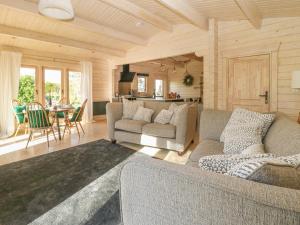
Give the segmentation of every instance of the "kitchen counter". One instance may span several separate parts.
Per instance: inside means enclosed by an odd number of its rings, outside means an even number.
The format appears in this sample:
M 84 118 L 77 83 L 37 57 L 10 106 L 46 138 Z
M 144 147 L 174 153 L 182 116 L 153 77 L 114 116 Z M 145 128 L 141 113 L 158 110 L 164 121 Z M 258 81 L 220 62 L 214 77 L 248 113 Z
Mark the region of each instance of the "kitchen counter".
M 145 97 L 129 96 L 122 96 L 129 100 L 133 100 L 146 101 L 153 101 L 170 102 L 184 102 L 184 99 L 182 98 L 176 99 L 172 99 L 160 97 L 153 98 L 151 97 Z M 121 101 L 121 97 L 119 98 L 113 98 L 113 100 L 114 102 Z

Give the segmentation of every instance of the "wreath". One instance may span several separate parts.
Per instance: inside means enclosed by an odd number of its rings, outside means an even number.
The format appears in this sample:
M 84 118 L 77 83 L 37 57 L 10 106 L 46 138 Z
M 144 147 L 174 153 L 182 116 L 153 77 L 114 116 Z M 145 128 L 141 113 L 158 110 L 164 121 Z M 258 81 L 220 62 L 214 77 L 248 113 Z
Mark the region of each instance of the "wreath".
M 188 74 L 184 77 L 184 80 L 183 81 L 184 85 L 188 86 L 192 86 L 194 81 L 194 77 L 192 75 Z

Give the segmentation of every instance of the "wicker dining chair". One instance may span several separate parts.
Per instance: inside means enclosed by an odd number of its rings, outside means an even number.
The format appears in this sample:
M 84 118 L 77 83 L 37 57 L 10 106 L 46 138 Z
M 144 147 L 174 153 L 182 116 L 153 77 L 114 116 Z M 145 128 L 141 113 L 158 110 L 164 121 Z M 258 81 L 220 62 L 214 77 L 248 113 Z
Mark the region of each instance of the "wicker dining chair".
M 83 133 L 84 135 L 85 133 L 85 132 L 83 128 L 81 123 L 83 114 L 88 100 L 87 98 L 82 104 L 81 106 L 76 108 L 71 118 L 68 118 L 65 125 L 63 136 L 64 137 L 67 128 L 71 133 L 71 128 L 75 126 L 79 137 L 80 137 L 80 132 L 78 126 L 80 126 Z
M 17 136 L 21 128 L 23 127 L 24 131 L 25 129 L 25 134 L 27 134 L 28 126 L 28 120 L 26 116 L 25 109 L 26 111 L 26 107 L 25 105 L 21 105 L 21 102 L 19 100 L 15 99 L 13 99 L 12 102 L 12 109 L 16 119 L 17 125 L 16 132 L 15 130 L 14 136 Z
M 41 104 L 37 102 L 32 102 L 34 103 L 30 103 L 26 106 L 26 110 L 29 124 L 29 130 L 30 132 L 26 147 L 27 148 L 30 141 L 31 141 L 33 134 L 34 131 L 44 131 L 41 133 L 46 133 L 47 137 L 47 143 L 49 148 L 49 132 L 52 132 L 55 140 L 56 142 L 56 137 L 52 125 L 49 120 L 49 111 L 45 111 L 47 110 Z

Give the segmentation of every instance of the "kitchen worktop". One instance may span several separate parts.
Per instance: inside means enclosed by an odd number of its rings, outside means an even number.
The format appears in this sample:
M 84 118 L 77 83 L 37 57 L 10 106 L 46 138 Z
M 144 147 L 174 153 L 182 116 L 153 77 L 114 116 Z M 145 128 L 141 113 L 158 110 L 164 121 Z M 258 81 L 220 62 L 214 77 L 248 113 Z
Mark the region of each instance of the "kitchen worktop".
M 125 97 L 127 99 L 132 100 L 149 101 L 153 101 L 170 102 L 184 102 L 184 99 L 182 98 L 173 99 L 160 97 L 152 98 L 154 97 L 146 97 L 130 96 L 122 96 Z M 121 97 L 119 98 L 113 98 L 113 101 L 121 101 Z

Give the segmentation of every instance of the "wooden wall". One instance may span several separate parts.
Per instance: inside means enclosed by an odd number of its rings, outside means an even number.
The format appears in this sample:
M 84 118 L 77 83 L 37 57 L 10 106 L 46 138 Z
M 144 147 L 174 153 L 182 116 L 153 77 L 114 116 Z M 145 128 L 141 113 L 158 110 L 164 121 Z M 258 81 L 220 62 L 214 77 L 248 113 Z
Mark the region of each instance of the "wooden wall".
M 295 93 L 291 88 L 291 75 L 294 70 L 300 70 L 300 18 L 276 18 L 272 19 L 264 19 L 261 29 L 255 30 L 247 21 L 233 22 L 219 22 L 219 76 L 218 80 L 219 84 L 218 101 L 218 107 L 221 109 L 225 109 L 226 105 L 226 94 L 224 97 L 224 75 L 222 61 L 222 53 L 227 52 L 240 51 L 241 49 L 245 49 L 245 53 L 251 49 L 261 49 L 269 46 L 278 51 L 278 80 L 277 89 L 278 95 L 277 97 L 278 111 L 282 112 L 295 119 L 300 111 L 300 93 Z
M 147 95 L 151 96 L 153 95 L 153 91 L 155 87 L 155 79 L 159 79 L 163 80 L 164 86 L 164 95 L 166 96 L 168 92 L 168 75 L 167 71 L 164 72 L 160 71 L 160 67 L 156 65 L 152 65 L 148 63 L 138 63 L 140 64 L 136 64 L 130 65 L 130 71 L 140 73 L 144 73 L 149 74 L 149 77 L 147 77 Z M 114 72 L 114 92 L 117 92 L 118 88 L 118 84 L 120 79 L 120 74 L 122 70 L 122 66 L 118 66 L 118 67 Z M 131 89 L 133 90 L 137 90 L 137 76 L 135 76 L 133 81 L 131 85 Z
M 193 60 L 187 64 L 188 73 L 192 75 L 194 78 L 194 84 L 191 86 L 187 86 L 183 84 L 184 75 L 185 71 L 185 68 L 180 67 L 176 67 L 176 73 L 174 73 L 172 69 L 168 71 L 169 88 L 169 92 L 174 92 L 179 93 L 181 97 L 186 98 L 197 97 L 201 97 L 200 92 L 200 81 L 201 77 L 203 80 L 203 63 L 198 61 Z
M 125 62 L 130 63 L 162 58 L 194 52 L 199 56 L 204 56 L 204 95 L 203 99 L 205 108 L 211 108 L 226 109 L 226 105 L 227 97 L 224 93 L 224 85 L 226 85 L 226 80 L 224 80 L 223 63 L 223 56 L 224 52 L 232 52 L 237 51 L 242 53 L 245 48 L 245 54 L 252 49 L 268 48 L 269 45 L 278 50 L 278 79 L 273 82 L 277 82 L 277 99 L 278 111 L 283 112 L 295 120 L 300 110 L 300 93 L 294 92 L 291 88 L 291 73 L 295 70 L 300 70 L 300 18 L 295 17 L 293 18 L 280 18 L 264 19 L 261 29 L 254 29 L 248 21 L 226 22 L 218 22 L 217 31 L 213 30 L 206 32 L 184 25 L 175 28 L 174 33 L 170 34 L 162 33 L 151 39 L 147 47 L 140 47 L 130 50 L 125 58 L 115 62 L 116 64 Z M 211 35 L 217 35 L 213 42 L 218 44 L 218 46 L 212 46 Z M 214 62 L 211 62 L 212 58 L 207 56 L 214 54 L 217 49 L 217 60 L 214 56 Z M 214 64 L 212 63 L 218 63 L 217 70 Z

